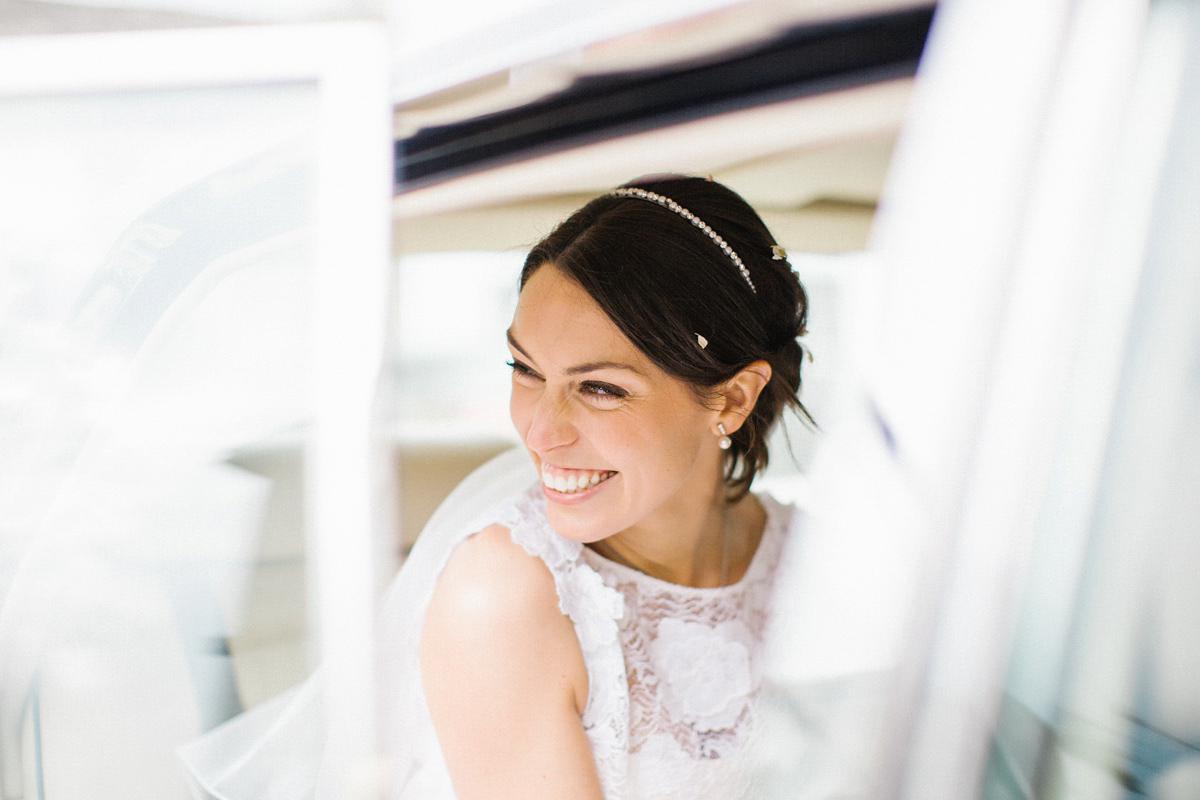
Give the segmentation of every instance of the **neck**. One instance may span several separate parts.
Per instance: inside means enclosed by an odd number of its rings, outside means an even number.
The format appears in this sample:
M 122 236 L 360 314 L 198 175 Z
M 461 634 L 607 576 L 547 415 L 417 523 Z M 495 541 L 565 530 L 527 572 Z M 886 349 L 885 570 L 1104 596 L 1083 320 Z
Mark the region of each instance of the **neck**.
M 649 517 L 636 525 L 589 546 L 602 556 L 668 582 L 695 587 L 714 587 L 736 582 L 745 571 L 761 534 L 761 509 L 755 499 L 748 497 L 732 504 L 726 502 L 723 483 L 718 478 L 701 491 L 692 491 L 671 500 Z

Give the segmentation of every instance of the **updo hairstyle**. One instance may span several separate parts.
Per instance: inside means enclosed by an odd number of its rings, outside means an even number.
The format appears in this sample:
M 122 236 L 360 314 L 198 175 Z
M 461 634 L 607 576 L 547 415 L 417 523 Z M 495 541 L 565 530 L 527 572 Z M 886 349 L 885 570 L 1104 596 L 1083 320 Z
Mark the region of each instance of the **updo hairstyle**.
M 715 389 L 756 360 L 770 363 L 772 375 L 743 426 L 729 435 L 733 442 L 726 455 L 724 478 L 731 502 L 745 495 L 758 471 L 768 465 L 767 437 L 787 405 L 812 422 L 798 395 L 803 351 L 796 338 L 805 332 L 808 296 L 787 261 L 773 259 L 774 239 L 755 211 L 736 192 L 708 179 L 678 176 L 642 178 L 625 185 L 655 193 L 675 201 L 711 227 L 742 258 L 756 289 L 752 290 L 733 260 L 707 235 L 679 214 L 646 199 L 608 195 L 598 197 L 571 215 L 530 251 L 520 277 L 521 288 L 542 265 L 552 264 L 582 287 L 634 345 L 662 370 L 687 384 L 700 403 L 712 403 Z M 707 340 L 707 347 L 699 346 L 697 333 Z

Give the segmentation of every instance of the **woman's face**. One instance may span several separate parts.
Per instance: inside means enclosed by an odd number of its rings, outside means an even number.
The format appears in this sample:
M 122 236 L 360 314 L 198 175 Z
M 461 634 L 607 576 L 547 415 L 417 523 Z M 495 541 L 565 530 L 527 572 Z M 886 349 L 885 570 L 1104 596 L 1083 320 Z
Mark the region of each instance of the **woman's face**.
M 550 522 L 561 535 L 585 543 L 599 540 L 654 518 L 669 523 L 672 510 L 701 502 L 719 490 L 722 457 L 714 433 L 718 412 L 699 403 L 685 384 L 660 370 L 626 338 L 586 292 L 552 265 L 544 265 L 531 276 L 523 288 L 508 335 L 513 362 L 511 417 L 542 477 Z

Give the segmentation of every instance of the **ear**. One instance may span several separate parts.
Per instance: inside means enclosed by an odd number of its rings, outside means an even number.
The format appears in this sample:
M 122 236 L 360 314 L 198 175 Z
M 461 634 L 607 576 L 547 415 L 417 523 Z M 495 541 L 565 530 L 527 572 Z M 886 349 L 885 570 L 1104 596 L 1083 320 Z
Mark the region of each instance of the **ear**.
M 720 412 L 717 421 L 723 423 L 727 432 L 732 433 L 739 429 L 753 410 L 760 394 L 771 378 L 772 370 L 769 364 L 763 360 L 758 360 L 745 367 L 726 383 L 720 394 Z

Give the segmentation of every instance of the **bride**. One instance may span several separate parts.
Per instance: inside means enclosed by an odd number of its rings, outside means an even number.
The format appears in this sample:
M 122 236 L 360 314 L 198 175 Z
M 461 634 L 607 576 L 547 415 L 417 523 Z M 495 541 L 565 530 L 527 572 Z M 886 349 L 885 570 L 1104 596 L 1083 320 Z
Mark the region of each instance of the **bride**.
M 746 492 L 755 473 L 766 463 L 766 435 L 785 405 L 796 402 L 806 304 L 803 290 L 757 215 L 734 193 L 710 180 L 670 178 L 638 182 L 594 200 L 563 223 L 528 254 L 517 309 L 507 336 L 512 358 L 511 417 L 541 480 L 509 513 L 458 544 L 435 583 L 419 642 L 420 681 L 453 790 L 459 798 L 732 797 L 743 788 L 742 751 L 750 733 L 757 656 L 771 577 L 788 511 Z
M 762 221 L 742 198 L 719 183 L 697 178 L 655 175 L 592 200 L 530 251 L 521 275 L 518 305 L 507 335 L 512 371 L 511 415 L 534 471 L 504 455 L 456 488 L 422 534 L 380 608 L 381 669 L 392 798 L 450 799 L 547 798 L 736 798 L 748 792 L 747 746 L 753 737 L 760 651 L 774 573 L 792 511 L 748 488 L 767 461 L 766 438 L 786 405 L 805 413 L 797 398 L 807 304 L 804 290 Z

